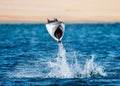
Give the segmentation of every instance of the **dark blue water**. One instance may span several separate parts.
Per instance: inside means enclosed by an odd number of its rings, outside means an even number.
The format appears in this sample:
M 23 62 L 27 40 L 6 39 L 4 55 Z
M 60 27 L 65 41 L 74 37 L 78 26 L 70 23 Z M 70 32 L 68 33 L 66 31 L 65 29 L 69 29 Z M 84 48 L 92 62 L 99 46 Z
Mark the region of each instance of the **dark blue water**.
M 74 85 L 120 85 L 120 23 L 102 23 L 100 24 L 66 24 L 66 27 L 64 37 L 62 41 L 63 45 L 58 45 L 56 41 L 52 38 L 50 36 L 47 31 L 45 27 L 45 24 L 0 24 L 0 85 L 4 86 L 22 86 L 37 85 L 35 86 L 44 85 L 69 85 L 67 86 Z M 64 58 L 59 58 L 58 54 L 62 54 L 60 55 Z

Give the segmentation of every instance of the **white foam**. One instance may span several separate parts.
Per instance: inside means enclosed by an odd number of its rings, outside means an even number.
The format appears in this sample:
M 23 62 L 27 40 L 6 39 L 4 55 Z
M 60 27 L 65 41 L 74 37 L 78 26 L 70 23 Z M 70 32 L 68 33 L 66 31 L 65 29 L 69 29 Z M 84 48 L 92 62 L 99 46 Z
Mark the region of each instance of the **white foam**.
M 85 64 L 84 67 L 83 71 L 81 73 L 82 77 L 91 77 L 99 75 L 104 76 L 106 76 L 106 74 L 103 70 L 103 67 L 102 66 L 98 66 L 94 61 L 94 57 L 95 58 L 93 54 L 91 59 L 87 59 Z
M 68 62 L 66 60 L 66 52 L 61 42 L 59 45 L 59 49 L 58 56 L 55 60 L 55 62 L 49 62 L 48 64 L 51 69 L 50 74 L 49 72 L 48 77 L 52 77 L 61 78 L 69 78 L 73 77 L 73 75 L 70 69 Z
M 63 43 L 59 44 L 59 51 L 58 56 L 55 60 L 55 62 L 49 62 L 48 64 L 51 69 L 50 73 L 48 75 L 49 77 L 64 78 L 83 78 L 88 77 L 86 78 L 90 77 L 94 77 L 99 75 L 100 76 L 106 76 L 106 74 L 103 70 L 103 67 L 102 66 L 98 66 L 94 61 L 94 56 L 93 54 L 91 59 L 87 59 L 83 67 L 82 68 L 78 62 L 77 58 L 76 57 L 76 53 L 73 54 L 74 62 L 72 63 L 68 63 L 66 57 L 66 52 L 62 44 Z M 72 57 L 67 57 L 69 58 L 73 57 L 71 56 Z

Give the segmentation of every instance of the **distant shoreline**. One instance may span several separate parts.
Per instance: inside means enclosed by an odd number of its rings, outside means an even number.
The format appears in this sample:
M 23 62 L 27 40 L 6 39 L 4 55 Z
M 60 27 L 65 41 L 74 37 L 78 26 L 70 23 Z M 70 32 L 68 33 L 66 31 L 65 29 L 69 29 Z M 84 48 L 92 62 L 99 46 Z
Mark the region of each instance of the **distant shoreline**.
M 85 22 L 79 21 L 75 22 L 73 21 L 67 22 L 69 21 L 63 21 L 64 23 L 69 24 L 85 24 L 83 23 L 87 24 L 85 23 L 91 24 L 104 23 L 120 23 L 120 21 L 90 21 L 92 22 L 88 21 L 90 22 L 84 21 Z M 9 22 L 11 21 L 7 22 L 1 22 L 0 20 L 0 24 L 43 24 L 47 23 L 47 21 L 45 22 L 17 22 L 19 21 L 15 22 Z
M 116 22 L 63 22 L 66 24 L 116 24 L 116 23 L 120 24 L 120 21 Z M 0 22 L 0 24 L 44 24 L 48 22 L 46 22 Z

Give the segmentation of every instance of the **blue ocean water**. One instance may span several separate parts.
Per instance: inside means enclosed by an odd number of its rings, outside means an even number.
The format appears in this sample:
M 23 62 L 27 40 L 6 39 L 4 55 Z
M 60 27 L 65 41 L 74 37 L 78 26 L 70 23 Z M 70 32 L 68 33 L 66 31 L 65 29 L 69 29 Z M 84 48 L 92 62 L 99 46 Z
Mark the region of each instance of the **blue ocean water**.
M 45 24 L 0 24 L 0 85 L 5 86 L 26 86 L 33 85 L 37 86 L 42 85 L 69 85 L 67 86 L 74 85 L 120 85 L 120 23 L 103 23 L 97 24 L 66 24 L 64 37 L 63 38 L 62 43 L 58 45 L 56 41 L 49 35 L 46 29 Z

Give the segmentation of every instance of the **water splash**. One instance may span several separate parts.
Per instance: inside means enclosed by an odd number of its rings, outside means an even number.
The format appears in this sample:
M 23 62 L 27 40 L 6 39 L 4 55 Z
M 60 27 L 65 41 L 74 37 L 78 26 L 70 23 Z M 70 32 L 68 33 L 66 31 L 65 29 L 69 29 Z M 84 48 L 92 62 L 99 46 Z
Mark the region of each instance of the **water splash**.
M 93 55 L 92 54 L 91 59 L 87 59 L 84 63 L 84 64 L 79 63 L 79 60 L 77 58 L 77 53 L 73 52 L 72 56 L 66 56 L 66 51 L 62 43 L 60 43 L 59 45 L 58 43 L 59 49 L 58 54 L 56 58 L 52 61 L 47 60 L 47 61 L 40 60 L 36 61 L 32 61 L 31 64 L 33 65 L 24 64 L 24 67 L 23 64 L 19 66 L 17 66 L 15 71 L 11 74 L 9 74 L 10 78 L 12 75 L 13 77 L 22 78 L 22 77 L 33 78 L 37 77 L 42 78 L 86 78 L 95 77 L 106 76 L 106 72 L 105 74 L 103 66 L 101 66 L 95 63 L 94 60 L 95 56 Z M 72 58 L 72 62 L 68 61 L 71 57 Z
M 106 76 L 106 74 L 103 70 L 103 67 L 98 65 L 94 62 L 94 58 L 95 58 L 93 54 L 91 59 L 87 59 L 85 64 L 84 67 L 83 71 L 81 73 L 82 77 L 91 77 L 102 76 Z
M 68 63 L 66 59 L 66 52 L 61 42 L 59 45 L 59 49 L 58 56 L 55 60 L 55 62 L 49 62 L 48 64 L 51 69 L 50 74 L 49 72 L 48 77 L 52 77 L 61 78 L 69 78 L 73 77 L 73 75 L 70 68 Z
M 103 70 L 103 67 L 98 65 L 94 62 L 94 58 L 95 58 L 93 54 L 91 59 L 87 59 L 84 66 L 82 68 L 78 62 L 76 55 L 75 53 L 74 56 L 73 63 L 69 63 L 66 58 L 66 51 L 62 44 L 63 43 L 59 44 L 59 49 L 58 56 L 55 60 L 55 62 L 49 62 L 48 64 L 51 69 L 51 70 L 47 77 L 63 78 L 83 78 L 87 77 L 87 78 L 91 77 L 102 76 L 106 76 L 106 74 Z M 68 58 L 70 58 L 69 56 Z

